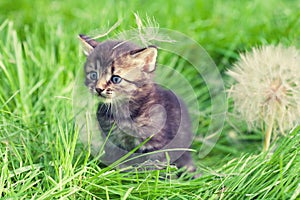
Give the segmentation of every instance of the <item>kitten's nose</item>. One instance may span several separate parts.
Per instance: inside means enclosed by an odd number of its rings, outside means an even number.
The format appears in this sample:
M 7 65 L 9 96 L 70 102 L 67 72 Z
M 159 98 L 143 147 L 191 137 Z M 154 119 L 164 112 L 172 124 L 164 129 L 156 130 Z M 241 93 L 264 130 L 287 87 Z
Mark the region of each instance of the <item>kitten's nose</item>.
M 95 89 L 98 94 L 100 95 L 104 90 L 100 88 L 97 88 Z

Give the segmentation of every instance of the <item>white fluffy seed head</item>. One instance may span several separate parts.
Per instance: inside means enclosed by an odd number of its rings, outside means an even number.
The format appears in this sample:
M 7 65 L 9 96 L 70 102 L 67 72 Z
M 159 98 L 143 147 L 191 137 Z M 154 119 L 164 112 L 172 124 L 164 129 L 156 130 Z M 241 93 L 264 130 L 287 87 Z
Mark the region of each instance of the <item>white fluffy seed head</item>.
M 228 73 L 235 81 L 229 92 L 229 97 L 232 97 L 234 104 L 234 110 L 246 121 L 250 128 L 260 126 L 263 124 L 267 125 L 273 120 L 275 127 L 275 132 L 279 132 L 283 133 L 298 124 L 300 120 L 300 53 L 296 48 L 292 47 L 286 48 L 281 45 L 277 46 L 266 46 L 259 48 L 253 48 L 252 51 L 241 55 L 240 59 Z

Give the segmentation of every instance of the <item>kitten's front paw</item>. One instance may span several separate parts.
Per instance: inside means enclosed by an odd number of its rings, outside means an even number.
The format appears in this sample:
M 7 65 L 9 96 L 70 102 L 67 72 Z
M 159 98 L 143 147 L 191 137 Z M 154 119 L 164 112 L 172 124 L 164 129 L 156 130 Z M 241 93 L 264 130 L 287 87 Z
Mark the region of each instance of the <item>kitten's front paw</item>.
M 185 172 L 187 172 L 194 175 L 191 177 L 194 179 L 198 178 L 202 176 L 202 173 L 197 172 L 197 167 L 193 164 L 195 163 L 190 163 L 182 167 L 187 171 Z

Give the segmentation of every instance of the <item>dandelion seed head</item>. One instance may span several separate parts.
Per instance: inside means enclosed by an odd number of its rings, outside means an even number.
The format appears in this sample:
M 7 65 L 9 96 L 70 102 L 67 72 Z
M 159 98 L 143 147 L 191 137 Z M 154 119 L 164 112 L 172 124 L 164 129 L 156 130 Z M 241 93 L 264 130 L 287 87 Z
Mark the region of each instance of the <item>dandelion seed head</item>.
M 297 124 L 299 124 L 300 116 L 300 53 L 296 48 L 292 47 L 286 48 L 281 45 L 277 46 L 266 46 L 259 48 L 253 48 L 252 51 L 241 55 L 240 59 L 228 73 L 235 81 L 235 83 L 229 91 L 229 96 L 234 100 L 234 110 L 246 121 L 250 128 L 257 127 L 264 123 L 268 125 L 270 121 L 274 122 L 275 132 L 279 132 L 283 133 L 287 130 L 292 128 Z

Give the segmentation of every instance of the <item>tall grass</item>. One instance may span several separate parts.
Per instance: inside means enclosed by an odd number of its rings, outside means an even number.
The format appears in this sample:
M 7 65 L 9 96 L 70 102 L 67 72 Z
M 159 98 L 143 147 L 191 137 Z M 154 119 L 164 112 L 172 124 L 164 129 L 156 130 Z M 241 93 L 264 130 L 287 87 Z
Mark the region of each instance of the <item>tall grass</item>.
M 228 68 L 238 57 L 238 51 L 244 51 L 254 45 L 282 42 L 286 45 L 294 45 L 299 47 L 300 21 L 299 2 L 294 1 L 269 0 L 262 2 L 257 0 L 253 1 L 191 1 L 180 2 L 170 0 L 165 2 L 123 1 L 86 2 L 80 1 L 40 1 L 18 0 L 18 1 L 0 1 L 0 170 L 0 198 L 7 199 L 298 199 L 300 194 L 300 157 L 299 152 L 300 128 L 297 128 L 285 138 L 277 138 L 270 153 L 260 153 L 261 133 L 247 133 L 244 126 L 237 126 L 235 122 L 229 121 L 225 126 L 220 139 L 211 153 L 201 160 L 194 154 L 197 165 L 203 175 L 196 179 L 191 179 L 191 175 L 187 174 L 179 178 L 175 176 L 179 171 L 171 167 L 161 170 L 144 171 L 137 168 L 125 171 L 99 165 L 97 158 L 90 157 L 89 152 L 80 145 L 72 111 L 72 91 L 76 75 L 82 68 L 84 58 L 82 54 L 76 37 L 78 33 L 98 34 L 122 17 L 123 21 L 117 31 L 121 31 L 134 27 L 134 17 L 132 13 L 138 11 L 142 17 L 148 15 L 156 18 L 161 27 L 177 30 L 183 32 L 199 42 L 213 58 L 221 72 Z M 203 104 L 199 107 L 204 108 L 210 105 L 208 96 L 203 88 L 197 85 Z M 161 61 L 170 62 L 171 67 L 183 68 L 184 63 L 174 58 L 164 57 Z M 198 135 L 209 126 L 209 121 L 202 115 Z M 201 141 L 195 140 L 192 147 L 197 150 L 201 145 Z M 185 71 L 188 80 L 193 80 L 193 73 Z

